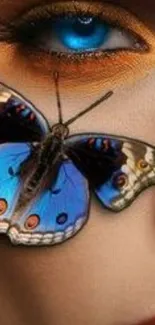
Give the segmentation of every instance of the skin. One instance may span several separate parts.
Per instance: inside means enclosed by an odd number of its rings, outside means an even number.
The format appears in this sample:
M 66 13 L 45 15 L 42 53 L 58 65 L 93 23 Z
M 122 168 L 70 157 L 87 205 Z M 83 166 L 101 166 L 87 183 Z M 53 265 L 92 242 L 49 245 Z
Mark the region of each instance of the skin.
M 7 238 L 0 236 L 0 256 L 1 260 L 0 275 L 1 282 L 0 299 L 0 314 L 1 324 L 9 325 L 13 324 L 20 325 L 34 324 L 41 325 L 73 325 L 125 325 L 136 324 L 143 319 L 152 317 L 155 313 L 155 227 L 154 188 L 149 188 L 138 197 L 131 207 L 116 215 L 105 210 L 92 199 L 91 210 L 88 223 L 77 236 L 63 244 L 55 247 L 30 248 L 22 247 L 12 247 Z M 147 29 L 149 28 L 152 35 L 152 48 L 140 75 L 137 66 L 131 67 L 131 74 L 124 76 L 121 82 L 119 75 L 116 82 L 104 83 L 104 80 L 98 80 L 91 85 L 90 79 L 86 80 L 84 91 L 81 84 L 70 86 L 71 81 L 64 78 L 60 84 L 63 107 L 63 115 L 65 120 L 78 112 L 104 93 L 110 86 L 115 92 L 113 97 L 96 109 L 73 124 L 70 129 L 73 133 L 94 131 L 127 136 L 145 141 L 151 144 L 155 143 L 154 121 L 155 117 L 154 105 L 155 99 L 155 67 L 154 52 L 155 44 L 154 1 L 124 0 L 116 2 L 136 14 Z M 0 47 L 0 61 L 1 81 L 17 90 L 30 100 L 43 112 L 47 119 L 53 122 L 57 120 L 56 102 L 53 81 L 48 69 L 44 71 L 31 67 L 31 63 L 16 53 L 14 48 L 1 42 Z M 38 1 L 28 0 L 23 3 L 19 0 L 14 1 L 4 0 L 0 5 L 0 11 L 4 21 L 17 14 L 26 7 Z

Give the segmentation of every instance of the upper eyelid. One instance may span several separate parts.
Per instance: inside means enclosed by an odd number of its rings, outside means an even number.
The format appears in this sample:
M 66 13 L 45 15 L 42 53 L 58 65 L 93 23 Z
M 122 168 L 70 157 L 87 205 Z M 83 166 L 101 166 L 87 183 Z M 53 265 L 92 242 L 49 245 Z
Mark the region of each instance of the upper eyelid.
M 15 26 L 18 25 L 23 22 L 29 21 L 34 18 L 37 20 L 39 20 L 43 18 L 51 18 L 51 15 L 56 16 L 67 13 L 68 15 L 77 14 L 81 15 L 85 14 L 101 18 L 106 22 L 110 24 L 114 23 L 113 24 L 117 27 L 120 27 L 120 23 L 122 27 L 127 28 L 126 17 L 122 19 L 120 11 L 122 7 L 117 7 L 114 5 L 108 4 L 101 2 L 95 2 L 99 5 L 101 6 L 97 9 L 96 5 L 94 6 L 93 2 L 89 4 L 89 0 L 85 2 L 86 1 L 81 1 L 77 2 L 78 4 L 79 5 L 75 5 L 72 1 L 65 1 L 65 2 L 57 0 L 57 2 L 41 6 L 34 7 L 31 9 L 27 11 L 22 15 L 14 20 L 9 24 L 11 24 Z M 129 28 L 129 24 L 128 26 L 128 30 L 132 32 L 134 31 Z M 82 5 L 87 3 L 87 7 Z

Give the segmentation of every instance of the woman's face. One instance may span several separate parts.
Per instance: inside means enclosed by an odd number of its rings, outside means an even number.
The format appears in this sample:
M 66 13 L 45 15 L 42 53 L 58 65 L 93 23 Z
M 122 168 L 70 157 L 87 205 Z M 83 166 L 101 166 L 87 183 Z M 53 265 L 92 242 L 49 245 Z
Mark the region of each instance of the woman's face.
M 73 1 L 29 0 L 0 0 L 0 26 L 13 22 L 13 27 L 20 36 L 16 42 L 13 38 L 8 42 L 4 41 L 7 34 L 0 30 L 0 81 L 15 89 L 31 101 L 53 125 L 57 120 L 56 97 L 53 76 L 55 69 L 60 73 L 60 89 L 63 107 L 64 121 L 82 110 L 109 90 L 113 90 L 114 94 L 109 100 L 76 121 L 70 128 L 70 133 L 97 132 L 128 136 L 155 145 L 155 134 L 154 130 L 155 112 L 154 108 L 155 98 L 155 0 L 142 1 L 138 0 L 85 1 Z M 130 207 L 117 214 L 108 212 L 92 200 L 89 220 L 85 227 L 72 239 L 61 245 L 54 247 L 36 248 L 12 247 L 6 238 L 1 236 L 0 254 L 1 258 L 0 276 L 1 280 L 0 307 L 1 323 L 7 325 L 13 324 L 18 325 L 32 324 L 43 325 L 49 324 L 60 325 L 104 325 L 117 325 L 136 324 L 144 319 L 150 318 L 155 315 L 155 221 L 154 188 L 150 188 L 142 193 L 133 203 Z M 86 46 L 81 48 L 85 55 L 74 55 L 69 42 L 63 45 L 59 39 L 52 35 L 47 22 L 47 4 L 48 6 L 48 19 L 53 16 L 55 12 L 65 15 L 70 11 L 77 15 L 82 12 L 97 15 L 102 13 L 101 40 L 103 41 L 103 31 L 106 32 L 105 21 L 110 22 L 112 30 L 111 40 L 106 38 L 101 47 L 100 40 L 94 45 L 92 37 Z M 87 50 L 90 46 L 96 48 L 100 46 L 102 54 L 97 58 L 93 51 L 89 56 Z M 34 34 L 31 30 L 31 23 L 36 21 L 40 16 L 42 23 Z M 64 52 L 63 56 L 59 56 L 59 52 Z M 29 38 L 24 37 L 28 31 Z M 112 24 L 117 21 L 117 27 Z M 72 46 L 76 50 L 77 45 Z

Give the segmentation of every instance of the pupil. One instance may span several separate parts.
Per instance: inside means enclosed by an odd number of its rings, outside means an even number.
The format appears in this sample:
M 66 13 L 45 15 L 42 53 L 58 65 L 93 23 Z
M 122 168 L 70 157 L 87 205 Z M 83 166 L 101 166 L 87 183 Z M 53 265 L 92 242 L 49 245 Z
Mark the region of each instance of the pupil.
M 69 18 L 61 17 L 53 22 L 52 27 L 55 38 L 60 43 L 67 48 L 76 51 L 88 51 L 92 50 L 97 49 L 103 45 L 107 38 L 109 33 L 110 27 L 100 19 L 89 16 L 90 17 L 73 17 Z
M 59 225 L 63 225 L 67 220 L 68 219 L 68 215 L 66 213 L 62 213 L 58 215 L 56 219 L 56 221 Z

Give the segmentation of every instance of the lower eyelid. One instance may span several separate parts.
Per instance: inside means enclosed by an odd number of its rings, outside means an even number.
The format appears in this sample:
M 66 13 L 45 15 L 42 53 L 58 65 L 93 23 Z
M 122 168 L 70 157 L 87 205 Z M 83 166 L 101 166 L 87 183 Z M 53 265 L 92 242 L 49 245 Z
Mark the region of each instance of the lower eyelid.
M 127 74 L 130 73 L 132 79 L 136 79 L 136 73 L 142 75 L 144 71 L 152 67 L 155 62 L 155 54 L 151 56 L 148 52 L 142 54 L 134 52 L 129 52 L 125 50 L 117 51 L 117 53 L 105 53 L 104 55 L 98 56 L 88 57 L 82 60 L 77 58 L 69 59 L 65 57 L 63 59 L 53 56 L 46 54 L 42 57 L 41 52 L 39 55 L 32 52 L 30 52 L 25 55 L 25 53 L 23 54 L 16 48 L 17 55 L 15 54 L 16 58 L 18 56 L 21 61 L 26 60 L 25 57 L 29 58 L 27 65 L 34 73 L 37 71 L 44 75 L 47 73 L 50 77 L 52 73 L 57 68 L 62 79 L 77 83 L 94 82 L 100 81 L 107 84 L 110 82 L 109 86 L 111 87 L 111 82 L 115 83 L 117 79 L 123 80 L 127 78 Z

